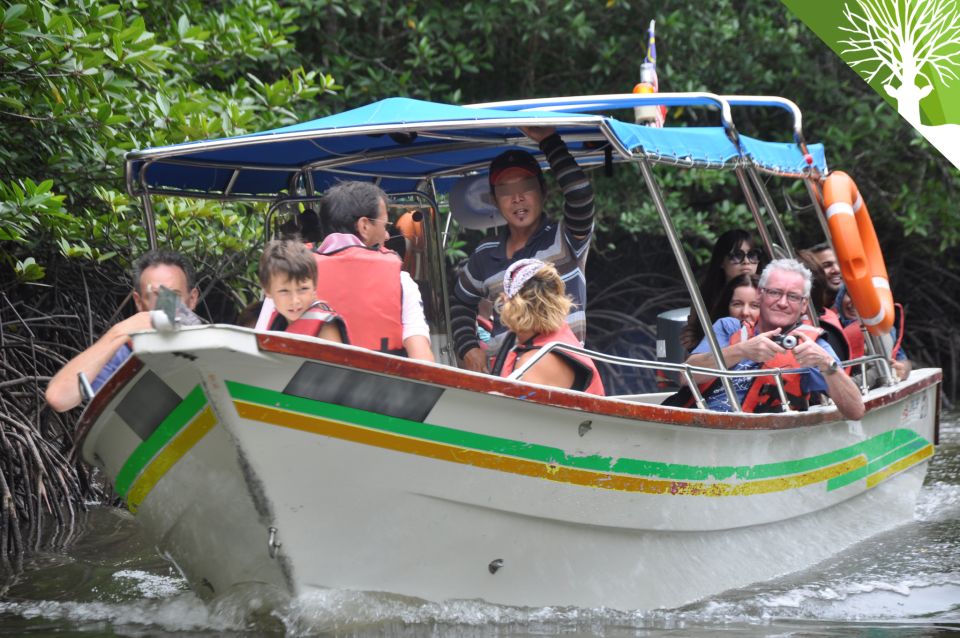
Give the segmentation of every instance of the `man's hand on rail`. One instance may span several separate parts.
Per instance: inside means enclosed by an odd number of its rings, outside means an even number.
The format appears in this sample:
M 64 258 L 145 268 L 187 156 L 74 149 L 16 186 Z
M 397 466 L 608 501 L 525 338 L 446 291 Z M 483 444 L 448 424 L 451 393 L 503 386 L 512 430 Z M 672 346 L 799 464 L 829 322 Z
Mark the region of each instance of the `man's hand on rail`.
M 484 373 L 489 373 L 487 358 L 484 351 L 480 348 L 473 348 L 466 353 L 463 358 L 463 367 L 468 370 Z

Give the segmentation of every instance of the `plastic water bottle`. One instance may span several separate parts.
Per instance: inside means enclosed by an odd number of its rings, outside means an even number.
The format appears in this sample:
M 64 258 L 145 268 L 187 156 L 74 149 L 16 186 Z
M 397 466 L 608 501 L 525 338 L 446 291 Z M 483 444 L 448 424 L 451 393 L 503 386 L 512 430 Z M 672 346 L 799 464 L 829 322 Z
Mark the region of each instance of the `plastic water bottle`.
M 656 92 L 655 79 L 655 68 L 653 64 L 648 62 L 641 63 L 640 82 L 633 89 L 633 94 L 653 94 Z M 647 124 L 656 122 L 658 114 L 658 107 L 654 105 L 634 107 L 635 117 L 635 122 L 639 124 Z

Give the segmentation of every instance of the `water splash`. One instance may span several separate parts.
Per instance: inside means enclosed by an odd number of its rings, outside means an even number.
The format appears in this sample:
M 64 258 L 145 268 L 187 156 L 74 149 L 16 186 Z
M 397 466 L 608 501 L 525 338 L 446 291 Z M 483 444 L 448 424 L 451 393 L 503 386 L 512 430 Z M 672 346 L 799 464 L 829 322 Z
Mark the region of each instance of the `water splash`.
M 150 599 L 165 598 L 188 589 L 188 585 L 184 579 L 163 575 L 154 574 L 139 570 L 121 570 L 113 574 L 113 579 L 120 581 L 129 581 L 129 585 L 137 590 L 145 598 Z
M 173 632 L 196 631 L 234 631 L 243 629 L 242 625 L 231 624 L 230 619 L 213 614 L 193 593 L 179 593 L 173 596 L 157 599 L 145 599 L 135 602 L 26 601 L 18 602 L 0 602 L 0 618 L 13 617 L 26 621 L 43 620 L 86 630 L 95 629 L 102 631 L 106 624 L 119 633 L 137 633 L 136 628 Z M 2 624 L 9 626 L 13 624 L 7 618 Z M 23 623 L 24 628 L 32 623 Z
M 110 635 L 314 635 L 320 633 L 408 636 L 456 635 L 468 638 L 493 635 L 552 634 L 657 636 L 681 629 L 686 636 L 712 636 L 723 630 L 738 635 L 863 635 L 862 629 L 868 626 L 870 635 L 923 636 L 958 630 L 960 623 L 960 419 L 945 420 L 939 447 L 918 500 L 915 521 L 867 540 L 803 572 L 732 591 L 678 609 L 641 611 L 564 607 L 518 608 L 466 600 L 435 603 L 388 594 L 326 590 L 316 591 L 292 601 L 278 592 L 259 588 L 240 589 L 209 603 L 201 602 L 140 537 L 131 518 L 106 509 L 90 521 L 90 535 L 66 552 L 36 558 L 33 573 L 39 582 L 15 587 L 0 605 L 0 634 L 77 630 Z

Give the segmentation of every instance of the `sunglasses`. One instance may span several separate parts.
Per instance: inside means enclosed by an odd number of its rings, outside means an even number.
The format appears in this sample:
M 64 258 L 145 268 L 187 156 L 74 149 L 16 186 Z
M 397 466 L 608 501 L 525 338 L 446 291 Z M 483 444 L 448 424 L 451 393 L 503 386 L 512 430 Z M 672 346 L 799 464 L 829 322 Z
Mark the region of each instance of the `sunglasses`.
M 513 182 L 493 185 L 493 190 L 496 197 L 500 198 L 533 191 L 539 191 L 540 185 L 538 178 L 533 177 Z
M 729 253 L 727 257 L 730 263 L 735 264 L 739 264 L 745 261 L 754 264 L 758 263 L 763 253 L 759 250 L 753 249 L 745 253 L 743 250 L 736 250 Z

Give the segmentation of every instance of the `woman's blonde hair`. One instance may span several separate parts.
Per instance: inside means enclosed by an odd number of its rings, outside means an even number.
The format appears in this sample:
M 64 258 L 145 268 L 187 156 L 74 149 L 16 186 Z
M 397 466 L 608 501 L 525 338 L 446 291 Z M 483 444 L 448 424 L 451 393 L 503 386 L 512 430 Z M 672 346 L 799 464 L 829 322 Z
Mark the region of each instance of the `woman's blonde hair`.
M 501 295 L 500 322 L 514 333 L 529 332 L 536 334 L 549 333 L 561 327 L 574 303 L 565 293 L 565 285 L 553 264 L 546 263 L 512 296 Z

